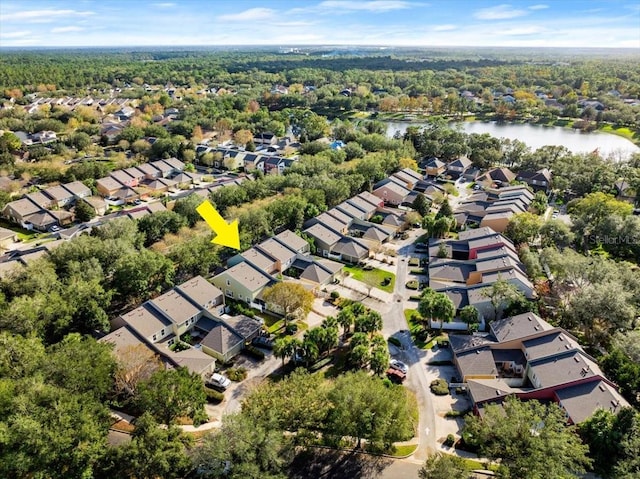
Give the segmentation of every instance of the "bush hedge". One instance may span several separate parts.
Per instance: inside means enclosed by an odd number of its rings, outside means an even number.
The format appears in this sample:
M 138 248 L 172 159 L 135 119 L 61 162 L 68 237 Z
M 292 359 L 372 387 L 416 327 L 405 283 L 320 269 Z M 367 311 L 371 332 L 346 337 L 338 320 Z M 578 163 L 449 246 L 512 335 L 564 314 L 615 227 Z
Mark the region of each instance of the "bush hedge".
M 265 353 L 257 348 L 251 345 L 247 345 L 245 348 L 246 353 L 251 356 L 257 359 L 261 360 L 265 358 Z
M 241 367 L 237 368 L 231 368 L 226 371 L 226 376 L 231 380 L 237 382 L 239 382 L 245 379 L 246 379 L 248 373 L 246 369 L 247 368 Z
M 334 299 L 338 299 L 340 297 L 340 293 L 337 291 L 332 291 L 330 294 L 330 298 L 336 300 Z
M 209 402 L 214 403 L 216 404 L 222 402 L 224 399 L 224 393 L 220 392 L 216 390 L 205 386 L 204 388 L 208 403 Z
M 419 286 L 419 284 L 417 280 L 411 280 L 406 283 L 406 286 L 408 289 L 417 290 Z
M 441 396 L 447 395 L 449 394 L 449 390 L 447 381 L 443 379 L 437 379 L 432 381 L 430 385 L 430 389 L 433 394 Z
M 402 346 L 400 341 L 398 338 L 391 336 L 388 338 L 388 342 L 396 346 L 396 347 L 400 347 Z

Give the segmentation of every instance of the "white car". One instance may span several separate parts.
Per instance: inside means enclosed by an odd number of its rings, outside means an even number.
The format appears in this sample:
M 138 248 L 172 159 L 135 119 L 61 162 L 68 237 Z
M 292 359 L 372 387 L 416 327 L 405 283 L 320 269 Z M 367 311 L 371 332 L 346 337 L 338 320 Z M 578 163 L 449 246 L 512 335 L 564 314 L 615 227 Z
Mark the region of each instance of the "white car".
M 226 377 L 218 373 L 214 373 L 208 381 L 208 384 L 221 389 L 226 389 L 231 383 L 231 381 Z
M 398 360 L 392 359 L 390 362 L 390 368 L 395 369 L 402 372 L 403 374 L 407 374 L 408 372 L 408 366 L 404 363 Z

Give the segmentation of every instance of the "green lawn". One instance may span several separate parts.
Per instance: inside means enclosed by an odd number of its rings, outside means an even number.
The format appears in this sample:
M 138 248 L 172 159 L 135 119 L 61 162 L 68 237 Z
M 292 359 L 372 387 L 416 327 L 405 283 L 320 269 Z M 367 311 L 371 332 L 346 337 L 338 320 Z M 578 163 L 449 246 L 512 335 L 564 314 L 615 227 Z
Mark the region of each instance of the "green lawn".
M 395 282 L 395 274 L 376 268 L 369 270 L 365 270 L 356 266 L 345 266 L 344 271 L 349 273 L 350 276 L 354 279 L 362 282 L 368 285 L 389 293 L 393 293 Z M 384 278 L 391 278 L 391 280 L 388 284 L 383 285 Z
M 394 451 L 390 454 L 395 457 L 404 457 L 414 453 L 418 446 L 417 444 L 409 444 L 411 445 L 406 445 L 394 446 Z
M 617 135 L 628 139 L 634 142 L 636 142 L 637 133 L 630 129 L 626 127 L 621 127 L 617 128 L 611 125 L 605 125 L 598 129 L 600 131 L 608 133 Z

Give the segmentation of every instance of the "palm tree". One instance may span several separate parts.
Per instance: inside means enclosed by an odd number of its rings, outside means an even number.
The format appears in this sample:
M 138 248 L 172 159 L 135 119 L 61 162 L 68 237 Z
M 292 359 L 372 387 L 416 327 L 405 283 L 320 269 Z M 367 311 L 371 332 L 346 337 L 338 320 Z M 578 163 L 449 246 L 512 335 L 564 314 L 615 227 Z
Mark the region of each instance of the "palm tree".
M 274 342 L 273 353 L 276 358 L 281 358 L 283 369 L 284 367 L 286 358 L 293 356 L 300 344 L 300 341 L 296 338 L 289 336 L 285 336 L 278 339 Z
M 351 325 L 355 322 L 355 316 L 350 308 L 345 308 L 339 312 L 337 316 L 337 321 L 343 328 L 343 337 L 346 338 L 350 330 Z
M 437 293 L 434 300 L 433 305 L 433 311 L 432 309 L 433 318 L 440 321 L 440 331 L 442 331 L 444 323 L 452 321 L 455 315 L 455 306 L 451 300 L 446 294 L 442 293 Z

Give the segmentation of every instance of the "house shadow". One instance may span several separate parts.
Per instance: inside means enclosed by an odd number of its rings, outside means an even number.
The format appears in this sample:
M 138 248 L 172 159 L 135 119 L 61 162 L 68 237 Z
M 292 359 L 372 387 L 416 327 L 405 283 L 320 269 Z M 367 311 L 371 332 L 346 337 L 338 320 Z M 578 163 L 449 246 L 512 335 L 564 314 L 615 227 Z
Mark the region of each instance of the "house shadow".
M 393 459 L 377 456 L 372 456 L 352 451 L 346 452 L 320 448 L 311 448 L 298 454 L 291 465 L 289 472 L 289 478 L 294 479 L 322 478 L 331 479 L 374 479 L 380 476 L 384 469 L 393 463 Z

